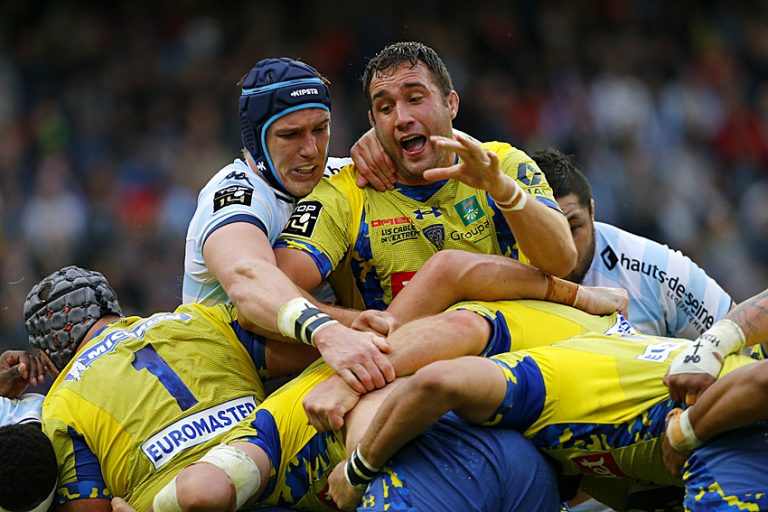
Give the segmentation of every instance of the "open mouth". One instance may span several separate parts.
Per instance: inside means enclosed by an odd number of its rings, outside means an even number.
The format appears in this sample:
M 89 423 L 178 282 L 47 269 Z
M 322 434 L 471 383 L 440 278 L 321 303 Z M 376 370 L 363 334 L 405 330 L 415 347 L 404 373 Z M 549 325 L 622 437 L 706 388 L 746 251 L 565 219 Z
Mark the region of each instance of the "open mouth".
M 407 153 L 416 153 L 423 149 L 426 144 L 426 137 L 422 135 L 414 135 L 405 137 L 400 140 L 400 144 L 403 149 Z
M 302 175 L 312 175 L 317 167 L 316 165 L 311 165 L 313 166 L 308 166 L 296 168 L 295 172 Z

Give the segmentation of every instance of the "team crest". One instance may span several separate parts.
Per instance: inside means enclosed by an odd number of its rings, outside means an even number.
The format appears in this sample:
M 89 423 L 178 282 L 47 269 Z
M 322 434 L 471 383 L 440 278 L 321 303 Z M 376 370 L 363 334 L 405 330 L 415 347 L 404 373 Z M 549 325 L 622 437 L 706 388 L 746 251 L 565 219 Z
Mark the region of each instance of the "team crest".
M 442 250 L 444 244 L 445 232 L 443 224 L 434 224 L 436 225 L 431 225 L 423 229 L 423 233 L 426 238 L 435 246 L 437 250 Z
M 464 225 L 467 226 L 471 224 L 485 216 L 485 213 L 481 207 L 476 196 L 472 196 L 453 206 L 461 218 Z

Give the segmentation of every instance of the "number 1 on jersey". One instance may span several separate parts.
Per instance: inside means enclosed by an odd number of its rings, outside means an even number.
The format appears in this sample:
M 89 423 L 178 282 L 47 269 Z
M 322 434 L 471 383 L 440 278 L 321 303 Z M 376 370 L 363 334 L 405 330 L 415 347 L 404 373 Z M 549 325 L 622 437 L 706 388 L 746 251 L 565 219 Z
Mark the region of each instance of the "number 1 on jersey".
M 152 345 L 147 345 L 135 352 L 132 364 L 137 371 L 145 369 L 155 376 L 159 381 L 175 399 L 183 412 L 194 406 L 198 401 L 184 383 L 168 364 L 157 352 Z

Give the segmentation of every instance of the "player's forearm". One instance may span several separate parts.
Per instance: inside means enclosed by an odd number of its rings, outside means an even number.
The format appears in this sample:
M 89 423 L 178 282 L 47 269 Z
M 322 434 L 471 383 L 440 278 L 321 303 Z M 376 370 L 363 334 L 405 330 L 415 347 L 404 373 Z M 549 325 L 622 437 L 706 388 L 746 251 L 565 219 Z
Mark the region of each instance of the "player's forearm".
M 381 468 L 401 448 L 433 424 L 444 414 L 450 410 L 450 404 L 438 397 L 433 396 L 428 387 L 424 385 L 415 377 L 399 385 L 387 398 L 378 410 L 359 447 L 360 454 L 374 467 Z
M 291 299 L 302 296 L 300 291 L 285 275 L 272 265 L 266 262 L 254 261 L 234 268 L 226 280 L 225 289 L 232 303 L 237 306 L 241 325 L 247 329 L 252 330 L 256 328 L 260 331 L 275 334 L 279 332 L 277 320 L 280 307 Z
M 520 249 L 530 260 L 532 264 L 544 272 L 561 277 L 566 275 L 572 271 L 576 263 L 577 253 L 566 219 L 562 214 L 555 210 L 530 197 L 526 204 L 524 209 L 517 211 L 504 211 L 505 218 L 517 241 Z
M 742 330 L 744 334 L 747 346 L 753 345 L 765 341 L 768 337 L 768 290 L 766 290 L 739 304 L 730 311 L 725 318 L 734 321 Z
M 421 317 L 439 313 L 456 302 L 467 300 L 479 300 L 488 301 L 522 299 L 545 299 L 548 287 L 547 276 L 537 269 L 506 257 L 473 253 L 455 250 L 443 250 L 432 256 L 391 303 L 387 310 L 402 324 Z
M 696 436 L 704 443 L 720 433 L 751 424 L 757 421 L 768 419 L 768 402 L 762 399 L 768 394 L 768 360 L 740 368 L 719 379 L 702 394 L 694 406 L 690 407 L 688 415 Z

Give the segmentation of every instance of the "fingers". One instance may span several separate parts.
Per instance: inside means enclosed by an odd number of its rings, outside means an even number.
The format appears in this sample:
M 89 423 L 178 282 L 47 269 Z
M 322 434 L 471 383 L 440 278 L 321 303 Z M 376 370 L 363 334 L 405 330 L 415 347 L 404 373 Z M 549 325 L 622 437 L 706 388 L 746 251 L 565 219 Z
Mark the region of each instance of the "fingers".
M 347 368 L 343 368 L 338 371 L 338 375 L 342 378 L 347 385 L 357 393 L 362 394 L 366 393 L 368 390 L 364 384 L 359 380 L 355 373 L 353 373 L 351 369 Z
M 455 178 L 460 175 L 463 166 L 462 162 L 458 164 L 449 167 L 435 168 L 424 171 L 423 178 L 428 181 L 439 181 L 445 179 L 450 179 Z

